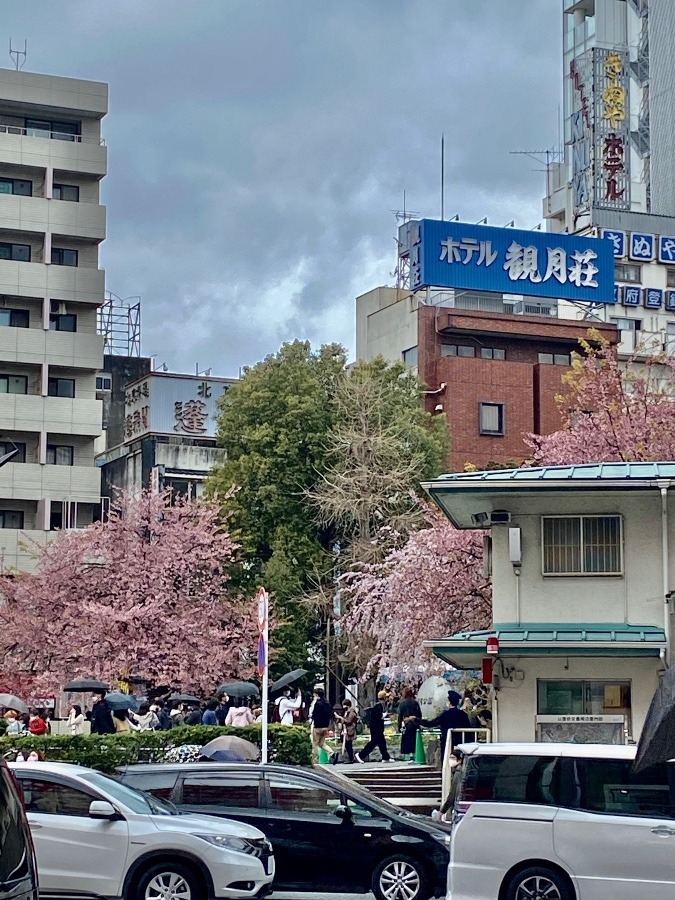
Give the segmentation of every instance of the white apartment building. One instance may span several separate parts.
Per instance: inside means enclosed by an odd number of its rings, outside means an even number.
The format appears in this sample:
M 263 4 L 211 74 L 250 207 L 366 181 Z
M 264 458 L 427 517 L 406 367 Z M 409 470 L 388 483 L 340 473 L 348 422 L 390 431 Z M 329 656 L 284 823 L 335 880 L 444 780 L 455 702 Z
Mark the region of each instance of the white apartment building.
M 102 403 L 97 397 L 97 374 L 103 367 L 103 338 L 97 334 L 97 311 L 104 299 L 104 272 L 99 268 L 98 249 L 106 233 L 106 210 L 100 203 L 100 183 L 107 168 L 107 150 L 101 138 L 101 121 L 107 110 L 107 84 L 0 69 L 0 456 L 18 447 L 18 454 L 0 469 L 0 566 L 28 570 L 34 565 L 30 544 L 43 544 L 56 529 L 81 527 L 92 522 L 100 508 L 100 471 L 94 464 L 94 444 L 102 429 Z

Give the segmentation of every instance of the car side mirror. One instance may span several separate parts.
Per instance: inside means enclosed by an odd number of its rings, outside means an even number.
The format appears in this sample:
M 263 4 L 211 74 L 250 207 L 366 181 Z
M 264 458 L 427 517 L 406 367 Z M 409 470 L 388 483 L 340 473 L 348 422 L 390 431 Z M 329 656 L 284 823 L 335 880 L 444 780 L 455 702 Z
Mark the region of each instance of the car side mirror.
M 350 821 L 352 818 L 352 811 L 347 805 L 341 804 L 334 808 L 333 814 L 338 818 L 344 821 Z
M 110 802 L 102 800 L 95 800 L 91 802 L 89 809 L 89 817 L 96 819 L 109 820 L 120 819 L 120 813 Z

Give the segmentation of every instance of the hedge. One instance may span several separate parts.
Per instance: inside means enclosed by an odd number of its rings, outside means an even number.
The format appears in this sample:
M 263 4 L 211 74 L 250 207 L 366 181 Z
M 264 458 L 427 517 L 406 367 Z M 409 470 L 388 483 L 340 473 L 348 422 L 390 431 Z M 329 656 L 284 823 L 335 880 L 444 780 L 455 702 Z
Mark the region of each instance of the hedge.
M 199 725 L 174 728 L 169 730 L 137 732 L 115 735 L 7 735 L 0 737 L 0 754 L 11 761 L 19 750 L 34 750 L 42 752 L 46 760 L 78 763 L 107 772 L 113 772 L 116 767 L 141 762 L 163 762 L 165 751 L 184 744 L 203 745 L 217 736 L 231 734 L 248 740 L 261 747 L 261 725 L 255 725 L 237 728 Z M 269 728 L 269 756 L 271 762 L 286 763 L 307 766 L 311 764 L 311 750 L 308 726 L 303 725 L 291 726 L 272 724 Z

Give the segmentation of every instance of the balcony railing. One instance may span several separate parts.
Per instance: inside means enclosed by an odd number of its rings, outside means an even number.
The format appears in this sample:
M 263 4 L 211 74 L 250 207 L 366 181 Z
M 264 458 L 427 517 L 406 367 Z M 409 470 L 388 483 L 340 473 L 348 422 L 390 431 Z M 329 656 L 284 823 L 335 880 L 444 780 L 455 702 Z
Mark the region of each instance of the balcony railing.
M 80 135 L 18 126 L 5 124 L 0 124 L 0 133 L 57 140 L 80 143 L 88 143 L 92 144 L 105 145 L 105 141 L 102 137 L 100 140 L 84 138 Z

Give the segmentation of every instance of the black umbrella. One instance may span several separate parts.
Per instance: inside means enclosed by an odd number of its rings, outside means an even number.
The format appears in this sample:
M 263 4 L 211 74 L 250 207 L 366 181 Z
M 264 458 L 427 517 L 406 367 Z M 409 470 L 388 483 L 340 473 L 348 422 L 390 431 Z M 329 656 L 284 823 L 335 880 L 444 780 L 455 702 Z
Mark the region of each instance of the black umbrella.
M 139 704 L 135 697 L 121 692 L 112 692 L 105 695 L 105 699 L 112 710 L 128 710 L 137 711 L 139 707 Z
M 295 682 L 307 674 L 307 670 L 301 668 L 292 671 L 281 677 L 270 685 L 270 691 L 277 691 Z
M 663 675 L 652 699 L 640 736 L 633 770 L 638 771 L 675 758 L 675 669 L 668 668 Z
M 176 695 L 171 695 L 169 698 L 169 703 L 173 705 L 179 704 L 181 703 L 200 706 L 200 700 L 196 697 L 192 695 L 182 694 L 178 694 Z
M 259 688 L 254 684 L 250 682 L 227 682 L 221 684 L 217 690 L 218 695 L 224 693 L 232 698 L 243 699 L 253 697 L 259 697 L 260 693 Z
M 86 678 L 84 679 L 76 680 L 66 683 L 63 688 L 64 691 L 69 692 L 81 693 L 95 691 L 108 691 L 109 689 L 108 685 L 99 680 L 91 678 Z

